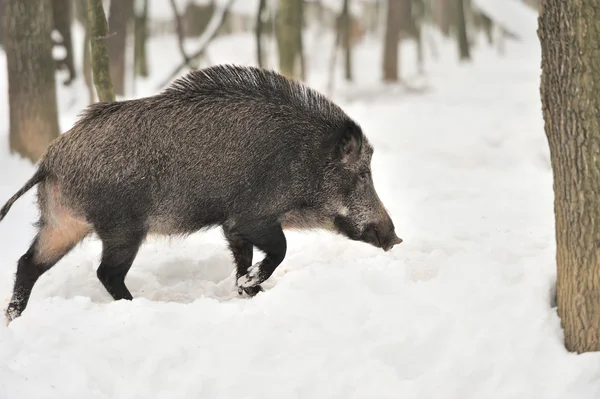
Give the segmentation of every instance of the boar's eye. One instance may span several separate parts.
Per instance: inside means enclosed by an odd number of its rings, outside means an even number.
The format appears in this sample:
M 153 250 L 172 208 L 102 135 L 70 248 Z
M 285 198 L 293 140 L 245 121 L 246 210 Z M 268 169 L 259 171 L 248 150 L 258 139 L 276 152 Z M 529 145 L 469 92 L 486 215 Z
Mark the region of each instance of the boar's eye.
M 359 181 L 363 183 L 367 181 L 368 181 L 369 177 L 369 171 L 361 171 L 359 175 Z

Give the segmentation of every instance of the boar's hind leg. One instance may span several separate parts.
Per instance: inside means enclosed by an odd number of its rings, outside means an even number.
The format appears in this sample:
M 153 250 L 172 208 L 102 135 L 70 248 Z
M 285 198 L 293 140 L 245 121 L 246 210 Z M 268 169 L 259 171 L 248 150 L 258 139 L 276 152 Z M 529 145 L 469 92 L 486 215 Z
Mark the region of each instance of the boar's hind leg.
M 245 229 L 243 237 L 263 252 L 265 253 L 264 259 L 260 262 L 250 267 L 247 274 L 240 277 L 237 282 L 239 287 L 245 288 L 257 286 L 269 278 L 285 257 L 286 251 L 286 239 L 280 224 L 260 224 L 252 229 Z
M 145 233 L 142 229 L 136 230 L 128 229 L 124 231 L 99 231 L 98 234 L 102 242 L 103 248 L 101 262 L 97 272 L 97 276 L 110 295 L 116 300 L 124 299 L 129 300 L 134 299 L 125 284 L 125 278 L 130 268 L 145 237 Z
M 252 264 L 253 252 L 253 245 L 248 241 L 228 230 L 224 229 L 225 236 L 228 242 L 229 248 L 233 255 L 236 266 L 236 286 L 238 279 L 247 273 Z M 260 285 L 252 287 L 238 287 L 238 294 L 242 295 L 244 291 L 248 296 L 252 297 L 262 291 L 262 287 Z
M 91 231 L 90 226 L 86 223 L 66 215 L 56 215 L 50 223 L 40 222 L 40 229 L 28 251 L 19 259 L 12 297 L 6 312 L 6 316 L 9 322 L 21 315 L 27 306 L 33 288 L 36 282 L 43 274 L 54 266 L 59 261 L 80 241 Z

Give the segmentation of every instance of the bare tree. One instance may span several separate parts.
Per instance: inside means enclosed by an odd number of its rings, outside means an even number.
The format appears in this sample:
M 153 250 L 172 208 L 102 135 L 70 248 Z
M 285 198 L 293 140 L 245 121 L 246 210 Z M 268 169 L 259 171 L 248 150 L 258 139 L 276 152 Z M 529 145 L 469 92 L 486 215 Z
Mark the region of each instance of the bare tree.
M 186 54 L 184 43 L 184 29 L 182 19 L 176 5 L 175 0 L 169 0 L 170 2 L 175 21 L 176 26 L 176 30 L 178 41 L 178 46 L 183 59 L 185 64 L 189 65 L 190 61 L 190 57 Z
M 102 0 L 87 0 L 88 24 L 90 33 L 91 55 L 94 84 L 100 101 L 105 102 L 116 101 L 110 74 L 108 49 L 106 44 L 107 32 L 107 22 L 102 4 Z
M 11 151 L 16 152 L 34 162 L 42 155 L 49 143 L 59 135 L 58 113 L 51 34 L 53 28 L 51 0 L 26 1 L 18 0 L 4 0 L 4 44 L 7 62 L 10 131 L 9 138 Z
M 600 147 L 600 99 L 597 94 L 600 83 L 600 68 L 597 57 L 597 50 L 600 46 L 600 32 L 597 28 L 597 11 L 600 7 L 600 0 L 578 1 L 544 0 L 541 5 L 538 30 L 542 51 L 541 97 L 546 136 L 549 143 L 554 180 L 554 201 L 557 275 L 556 291 L 558 311 L 564 330 L 564 339 L 567 350 L 579 353 L 600 350 L 600 222 L 600 170 L 598 162 L 598 154 Z
M 107 43 L 109 58 L 111 80 L 113 84 L 116 95 L 125 95 L 126 59 L 126 48 L 128 33 L 128 25 L 133 15 L 133 0 L 111 0 L 109 9 L 108 30 L 110 33 Z
M 406 19 L 409 13 L 411 0 L 387 0 L 387 10 L 384 45 L 383 64 L 383 80 L 387 82 L 395 82 L 399 81 L 399 67 L 398 63 L 399 53 L 399 44 L 404 25 L 403 23 Z
M 219 30 L 223 25 L 226 19 L 226 16 L 230 8 L 236 0 L 228 0 L 222 8 L 215 10 L 205 30 L 199 40 L 200 44 L 199 48 L 193 54 L 189 55 L 189 62 L 183 62 L 176 67 L 171 73 L 157 88 L 161 88 L 168 84 L 171 80 L 177 76 L 177 74 L 187 66 L 190 66 L 189 63 L 201 57 L 210 43 L 216 36 Z
M 302 78 L 303 73 L 302 68 L 303 61 L 302 50 L 302 0 L 279 0 L 277 11 L 276 25 L 278 50 L 279 56 L 279 68 L 281 73 L 292 78 Z
M 136 9 L 134 17 L 135 21 L 134 24 L 134 65 L 135 75 L 145 77 L 147 77 L 149 73 L 146 44 L 148 36 L 148 14 L 149 0 L 140 0 L 142 4 L 141 10 Z
M 262 37 L 264 26 L 264 14 L 266 10 L 266 0 L 259 0 L 259 4 L 256 17 L 255 28 L 256 43 L 257 59 L 258 66 L 262 68 L 265 66 L 263 50 L 262 43 Z
M 414 27 L 414 34 L 417 46 L 417 69 L 419 74 L 424 74 L 424 47 L 422 31 L 422 26 L 424 25 L 426 16 L 426 7 L 425 0 L 412 0 L 412 7 Z
M 456 33 L 460 60 L 471 60 L 470 51 L 467 30 L 465 14 L 464 0 L 453 0 L 455 3 L 453 8 L 455 20 Z
M 350 0 L 344 0 L 342 10 L 341 16 L 342 40 L 342 44 L 344 51 L 345 80 L 352 81 L 352 57 L 351 34 L 351 21 L 349 7 Z
M 453 2 L 455 0 L 432 0 L 432 11 L 434 19 L 439 27 L 441 31 L 446 37 L 450 37 L 451 17 L 451 10 L 452 8 L 450 2 Z
M 78 20 L 84 25 L 85 29 L 83 44 L 82 70 L 86 86 L 88 90 L 88 103 L 90 104 L 95 101 L 95 91 L 93 82 L 91 61 L 90 38 L 90 29 L 88 21 L 88 13 L 87 0 L 77 0 L 74 2 L 75 6 L 75 14 Z

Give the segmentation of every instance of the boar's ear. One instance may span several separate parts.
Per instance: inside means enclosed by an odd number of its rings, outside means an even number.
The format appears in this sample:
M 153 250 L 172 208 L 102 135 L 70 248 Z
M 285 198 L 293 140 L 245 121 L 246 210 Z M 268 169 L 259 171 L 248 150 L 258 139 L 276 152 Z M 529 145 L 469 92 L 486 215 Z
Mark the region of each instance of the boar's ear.
M 345 126 L 339 137 L 336 147 L 336 154 L 342 163 L 351 163 L 357 161 L 359 158 L 362 145 L 362 131 L 357 125 Z

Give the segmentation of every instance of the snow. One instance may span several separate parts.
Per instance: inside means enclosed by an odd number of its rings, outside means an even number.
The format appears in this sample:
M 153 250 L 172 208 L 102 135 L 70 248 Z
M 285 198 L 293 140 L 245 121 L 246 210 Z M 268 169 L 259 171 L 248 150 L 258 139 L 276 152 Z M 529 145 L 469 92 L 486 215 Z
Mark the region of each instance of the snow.
M 255 298 L 239 297 L 234 287 L 235 272 L 219 230 L 195 234 L 185 239 L 151 239 L 143 246 L 126 280 L 135 300 L 113 302 L 95 276 L 101 248 L 96 238 L 85 241 L 38 281 L 27 310 L 7 327 L 0 323 L 0 399 L 9 398 L 367 398 L 497 398 L 592 399 L 600 396 L 600 354 L 578 355 L 565 351 L 559 317 L 551 304 L 555 276 L 552 178 L 539 98 L 539 46 L 534 40 L 507 43 L 505 57 L 479 43 L 471 63 L 459 63 L 455 45 L 435 36 L 440 57 L 434 61 L 426 48 L 426 76 L 420 79 L 421 92 L 379 83 L 381 47 L 377 38 L 367 38 L 355 52 L 357 84 L 344 84 L 338 69 L 334 99 L 361 124 L 375 148 L 373 174 L 380 197 L 392 215 L 403 242 L 388 253 L 323 232 L 288 234 L 288 256 Z M 0 227 L 0 308 L 8 305 L 17 261 L 33 237 L 36 214 L 33 190 L 16 203 Z M 33 166 L 8 151 L 7 83 L 5 75 L 0 81 L 0 201 L 8 199 L 33 172 Z M 136 82 L 135 97 L 153 94 L 180 58 L 174 36 L 153 39 L 149 47 L 151 77 Z M 207 50 L 211 62 L 255 63 L 252 34 L 218 38 Z M 308 36 L 310 85 L 325 88 L 331 37 Z M 87 97 L 82 82 L 72 89 L 59 86 L 62 131 L 71 126 Z M 408 41 L 401 48 L 403 77 L 416 76 L 415 48 Z M 5 58 L 0 56 L 0 73 L 5 74 Z

